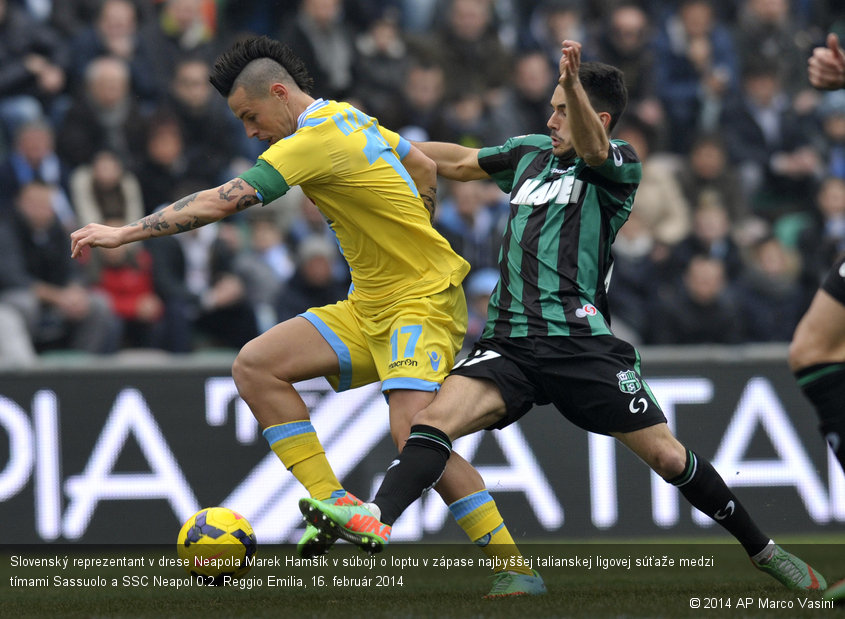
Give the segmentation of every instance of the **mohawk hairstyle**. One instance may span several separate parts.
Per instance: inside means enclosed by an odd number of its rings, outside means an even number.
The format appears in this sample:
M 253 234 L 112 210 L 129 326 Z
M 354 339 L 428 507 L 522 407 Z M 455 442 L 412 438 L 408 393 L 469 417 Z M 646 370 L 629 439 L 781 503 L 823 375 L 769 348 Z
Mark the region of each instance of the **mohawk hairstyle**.
M 313 86 L 313 79 L 309 74 L 304 62 L 290 50 L 288 46 L 266 36 L 258 36 L 245 39 L 237 42 L 227 51 L 222 54 L 216 59 L 209 78 L 211 83 L 218 92 L 225 97 L 229 96 L 237 79 L 243 71 L 252 61 L 265 58 L 273 61 L 280 65 L 290 76 L 299 88 L 307 94 L 311 94 Z

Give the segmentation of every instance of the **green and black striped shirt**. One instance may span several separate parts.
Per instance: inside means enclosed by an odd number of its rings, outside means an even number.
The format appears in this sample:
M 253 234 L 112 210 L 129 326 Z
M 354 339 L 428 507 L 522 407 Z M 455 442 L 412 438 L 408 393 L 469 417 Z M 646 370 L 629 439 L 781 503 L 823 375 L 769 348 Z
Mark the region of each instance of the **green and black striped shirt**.
M 562 160 L 553 154 L 550 136 L 528 135 L 509 139 L 503 146 L 482 148 L 478 157 L 481 168 L 489 174 L 502 190 L 510 194 L 510 213 L 499 257 L 500 280 L 490 299 L 487 322 L 482 338 L 499 337 L 595 335 L 611 334 L 607 299 L 607 285 L 612 263 L 611 246 L 619 229 L 628 218 L 642 173 L 641 164 L 633 148 L 624 141 L 612 139 L 609 156 L 601 166 L 591 168 L 580 158 Z

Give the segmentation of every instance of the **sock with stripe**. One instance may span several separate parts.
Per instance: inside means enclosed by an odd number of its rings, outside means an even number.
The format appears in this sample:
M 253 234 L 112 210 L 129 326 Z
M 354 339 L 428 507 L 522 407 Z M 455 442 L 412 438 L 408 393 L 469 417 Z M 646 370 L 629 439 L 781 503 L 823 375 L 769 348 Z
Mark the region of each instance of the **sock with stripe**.
M 529 575 L 533 573 L 522 556 L 506 526 L 491 495 L 486 489 L 467 496 L 449 505 L 449 509 L 458 524 L 491 561 L 495 572 L 508 571 Z
M 826 363 L 809 366 L 795 373 L 796 380 L 805 395 L 813 405 L 820 421 L 819 430 L 839 461 L 841 467 L 845 470 L 845 363 Z
M 335 491 L 342 490 L 342 486 L 336 477 L 327 459 L 323 448 L 310 421 L 292 422 L 271 426 L 264 430 L 263 434 L 270 446 L 285 466 L 305 488 L 314 499 L 323 500 L 330 498 Z
M 763 534 L 719 474 L 707 460 L 698 456 L 688 449 L 684 473 L 667 481 L 677 487 L 684 497 L 695 507 L 714 520 L 729 532 L 739 541 L 750 556 L 756 555 L 768 545 L 770 538 Z
M 388 468 L 383 481 L 373 501 L 381 512 L 380 521 L 392 526 L 395 521 L 408 506 L 421 496 L 424 491 L 435 485 L 442 475 L 451 452 L 451 443 L 447 435 L 438 429 L 431 426 L 421 425 L 414 425 L 402 451 Z

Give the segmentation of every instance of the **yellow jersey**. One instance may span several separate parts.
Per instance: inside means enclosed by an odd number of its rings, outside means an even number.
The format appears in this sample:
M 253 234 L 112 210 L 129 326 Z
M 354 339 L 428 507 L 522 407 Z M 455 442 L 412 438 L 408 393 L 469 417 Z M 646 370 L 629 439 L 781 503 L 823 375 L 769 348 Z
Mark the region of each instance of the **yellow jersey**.
M 343 255 L 350 267 L 352 282 L 351 299 L 383 308 L 402 298 L 429 296 L 461 282 L 469 270 L 469 265 L 431 225 L 430 216 L 413 181 L 400 161 L 410 151 L 410 143 L 396 133 L 379 126 L 377 120 L 346 103 L 317 99 L 299 117 L 295 133 L 270 146 L 241 178 L 255 188 L 261 201 L 267 204 L 287 192 L 290 186 L 299 185 L 326 218 L 335 233 Z

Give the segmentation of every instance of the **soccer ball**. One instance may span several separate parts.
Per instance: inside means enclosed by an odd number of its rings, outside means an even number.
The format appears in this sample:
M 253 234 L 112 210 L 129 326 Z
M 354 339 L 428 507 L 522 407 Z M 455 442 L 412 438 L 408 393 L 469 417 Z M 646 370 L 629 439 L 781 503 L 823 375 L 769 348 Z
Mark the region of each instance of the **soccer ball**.
M 233 578 L 239 578 L 245 575 L 251 567 L 249 560 L 254 557 L 256 550 L 256 537 L 250 524 L 243 516 L 225 507 L 213 507 L 200 510 L 186 521 L 179 532 L 177 543 L 177 552 L 186 570 L 192 575 L 210 580 L 215 585 L 223 584 L 226 576 Z

